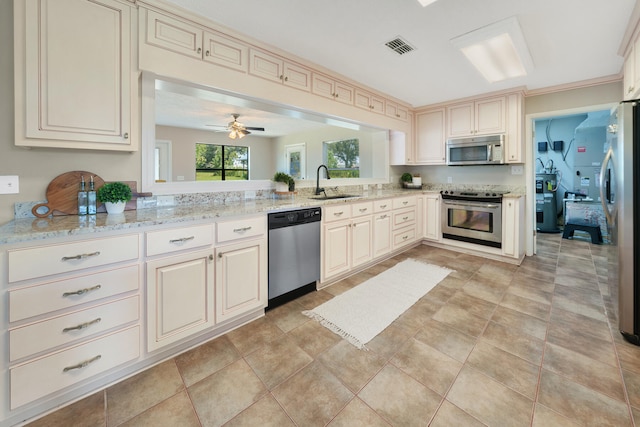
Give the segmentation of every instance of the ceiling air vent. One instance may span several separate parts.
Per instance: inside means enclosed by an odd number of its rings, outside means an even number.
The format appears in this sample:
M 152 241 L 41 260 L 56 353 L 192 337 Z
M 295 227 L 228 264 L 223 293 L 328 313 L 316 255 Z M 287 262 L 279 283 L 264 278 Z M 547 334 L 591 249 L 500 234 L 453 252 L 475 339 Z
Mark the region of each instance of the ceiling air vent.
M 408 53 L 416 49 L 400 37 L 394 39 L 385 43 L 385 45 L 398 54 L 401 55 Z

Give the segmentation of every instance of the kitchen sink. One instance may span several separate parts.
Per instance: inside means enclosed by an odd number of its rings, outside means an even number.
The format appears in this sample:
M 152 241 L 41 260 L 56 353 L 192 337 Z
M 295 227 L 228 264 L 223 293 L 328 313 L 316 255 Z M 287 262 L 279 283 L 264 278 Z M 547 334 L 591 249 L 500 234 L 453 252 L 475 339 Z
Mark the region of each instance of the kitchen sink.
M 311 197 L 312 199 L 321 200 L 344 199 L 349 198 L 361 197 L 358 195 L 319 195 L 317 196 L 313 196 Z

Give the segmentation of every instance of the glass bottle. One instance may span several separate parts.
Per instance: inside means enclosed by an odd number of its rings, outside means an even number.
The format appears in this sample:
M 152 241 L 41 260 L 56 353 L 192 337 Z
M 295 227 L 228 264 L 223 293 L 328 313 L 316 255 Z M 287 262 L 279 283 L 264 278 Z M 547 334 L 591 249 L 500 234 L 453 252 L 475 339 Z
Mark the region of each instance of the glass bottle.
M 87 210 L 89 215 L 95 215 L 97 210 L 97 206 L 96 193 L 94 186 L 94 181 L 93 176 L 91 176 L 89 190 L 87 193 L 87 204 L 88 208 Z
M 81 180 L 80 189 L 77 194 L 78 210 L 78 215 L 86 215 L 88 211 L 88 204 L 87 202 L 88 198 L 88 194 L 85 188 L 85 183 L 84 178 L 85 177 L 81 176 Z

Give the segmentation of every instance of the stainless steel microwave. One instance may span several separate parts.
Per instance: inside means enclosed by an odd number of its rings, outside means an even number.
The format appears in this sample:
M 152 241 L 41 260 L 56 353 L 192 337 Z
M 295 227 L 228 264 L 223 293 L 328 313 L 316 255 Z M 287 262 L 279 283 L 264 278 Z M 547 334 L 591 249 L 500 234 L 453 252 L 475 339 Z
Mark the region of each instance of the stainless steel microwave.
M 488 136 L 451 139 L 447 140 L 446 145 L 446 164 L 454 166 L 467 165 L 480 165 L 505 164 L 504 142 L 506 137 L 502 134 Z

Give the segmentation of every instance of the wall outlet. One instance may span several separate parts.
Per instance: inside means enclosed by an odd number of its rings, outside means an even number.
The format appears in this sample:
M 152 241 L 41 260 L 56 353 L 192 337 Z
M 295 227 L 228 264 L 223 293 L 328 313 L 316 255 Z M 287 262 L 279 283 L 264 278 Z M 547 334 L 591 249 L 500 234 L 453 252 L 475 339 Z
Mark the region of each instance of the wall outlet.
M 453 182 L 452 177 L 447 177 L 447 183 L 449 183 L 449 184 Z
M 12 176 L 0 176 L 0 194 L 19 194 L 19 177 L 11 175 Z
M 521 165 L 512 165 L 511 168 L 511 174 L 514 175 L 523 175 L 524 171 L 524 167 Z
M 157 196 L 156 199 L 156 205 L 159 207 L 168 206 L 172 206 L 175 204 L 175 200 L 174 196 L 168 196 L 164 195 L 166 196 Z

